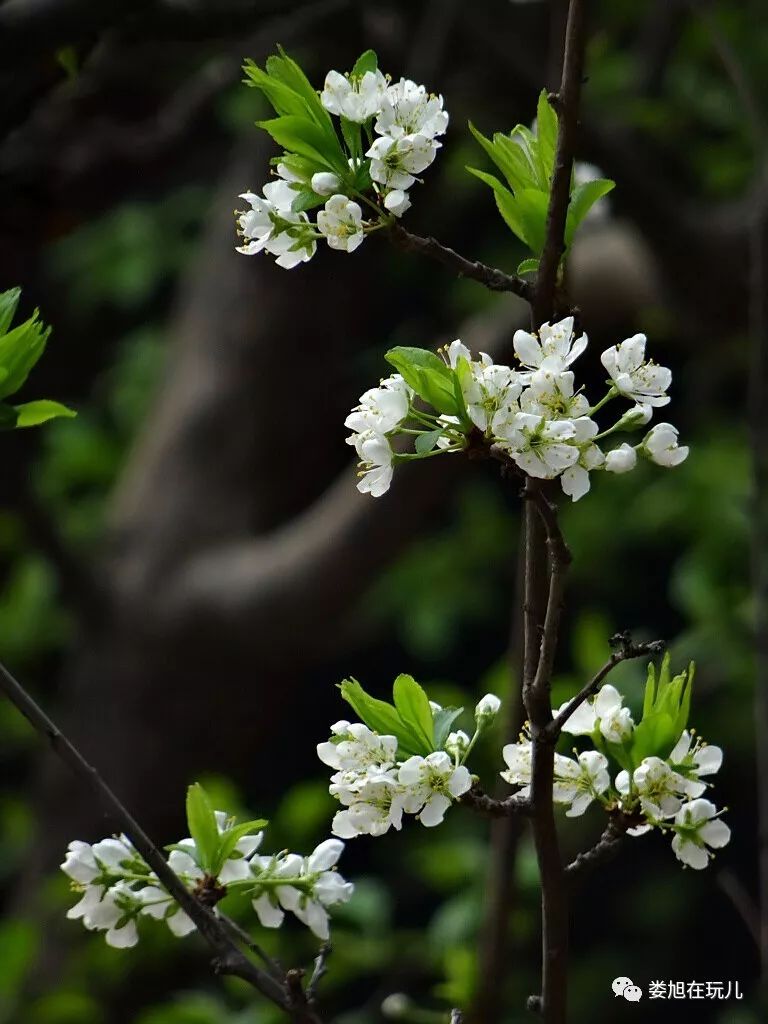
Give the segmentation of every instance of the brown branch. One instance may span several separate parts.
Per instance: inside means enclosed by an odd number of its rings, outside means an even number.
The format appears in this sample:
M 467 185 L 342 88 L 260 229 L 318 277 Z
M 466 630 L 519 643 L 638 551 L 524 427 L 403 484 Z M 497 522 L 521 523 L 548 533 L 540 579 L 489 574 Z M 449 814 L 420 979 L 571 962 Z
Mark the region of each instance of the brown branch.
M 486 265 L 478 261 L 470 261 L 452 249 L 442 244 L 432 237 L 424 237 L 413 234 L 397 223 L 393 223 L 388 232 L 391 241 L 399 248 L 406 252 L 416 253 L 437 261 L 458 275 L 479 282 L 492 291 L 513 293 L 527 301 L 531 301 L 532 289 L 530 284 L 516 275 L 509 275 L 500 270 Z
M 591 870 L 606 863 L 615 857 L 624 841 L 628 829 L 639 824 L 638 820 L 619 812 L 613 815 L 597 843 L 590 849 L 579 854 L 567 867 L 565 871 L 569 885 L 580 879 Z
M 54 751 L 99 798 L 166 889 L 193 922 L 214 953 L 213 965 L 216 973 L 240 978 L 281 1009 L 289 1013 L 296 1024 L 320 1024 L 320 1019 L 311 1008 L 305 994 L 302 1006 L 294 987 L 287 984 L 290 972 L 282 983 L 258 967 L 242 953 L 211 909 L 198 900 L 169 866 L 164 857 L 136 820 L 109 787 L 97 771 L 46 714 L 4 665 L 0 664 L 0 689 L 41 736 L 45 737 Z
M 620 645 L 596 674 L 567 704 L 552 720 L 546 727 L 545 732 L 554 742 L 560 734 L 565 723 L 586 700 L 598 692 L 603 682 L 615 666 L 625 661 L 646 656 L 653 657 L 663 652 L 664 644 L 660 641 L 643 642 L 638 644 L 633 643 L 627 633 L 622 633 L 611 638 L 611 645 Z
M 497 799 L 490 796 L 477 786 L 473 787 L 459 799 L 461 803 L 481 814 L 493 818 L 506 818 L 518 816 L 530 816 L 532 812 L 531 804 L 529 800 L 518 795 L 514 794 L 503 799 Z

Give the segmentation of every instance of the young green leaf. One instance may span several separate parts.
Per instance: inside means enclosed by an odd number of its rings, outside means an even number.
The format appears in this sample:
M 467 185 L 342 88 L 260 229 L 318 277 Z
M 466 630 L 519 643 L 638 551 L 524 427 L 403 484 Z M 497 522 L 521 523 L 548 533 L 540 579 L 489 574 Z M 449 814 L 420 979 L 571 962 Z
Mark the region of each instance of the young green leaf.
M 520 275 L 528 273 L 537 273 L 539 266 L 539 258 L 527 258 L 518 265 L 516 273 Z
M 212 873 L 219 845 L 219 833 L 214 811 L 207 794 L 199 782 L 188 787 L 186 806 L 188 828 L 197 848 L 200 866 L 204 872 Z
M 369 49 L 362 54 L 357 60 L 354 65 L 351 73 L 352 77 L 361 77 L 367 72 L 375 72 L 378 67 L 378 62 L 377 55 L 374 50 Z
M 537 153 L 544 181 L 550 183 L 553 174 L 558 127 L 558 118 L 552 106 L 549 102 L 547 91 L 543 89 L 539 96 L 537 107 L 536 136 L 537 140 Z
M 248 835 L 252 835 L 262 830 L 268 823 L 266 819 L 257 819 L 233 826 L 220 835 L 217 852 L 213 864 L 211 874 L 218 876 L 227 860 L 231 857 L 239 840 Z
M 565 241 L 567 246 L 571 244 L 576 231 L 596 202 L 613 190 L 616 183 L 608 179 L 596 179 L 577 186 L 572 193 L 568 209 L 565 236 Z
M 20 287 L 15 287 L 0 294 L 0 335 L 7 333 L 15 315 L 21 293 Z
M 415 451 L 419 454 L 426 454 L 432 451 L 436 446 L 438 439 L 443 435 L 443 428 L 437 428 L 437 429 L 420 434 L 416 437 L 415 444 Z
M 36 426 L 55 418 L 74 418 L 78 414 L 73 410 L 58 402 L 51 400 L 34 400 L 14 407 L 17 415 L 15 426 L 19 428 Z
M 286 115 L 269 120 L 257 122 L 257 126 L 265 130 L 281 146 L 315 163 L 318 169 L 328 169 L 345 174 L 348 168 L 347 162 L 337 138 L 333 144 L 318 125 L 307 117 Z
M 7 372 L 0 384 L 0 398 L 4 398 L 15 393 L 25 382 L 30 372 L 44 352 L 50 333 L 50 328 L 44 328 L 38 318 L 37 309 L 30 319 L 0 337 L 0 366 Z
M 434 746 L 437 751 L 443 748 L 453 725 L 456 720 L 463 712 L 465 708 L 443 708 L 433 713 Z
M 463 409 L 458 404 L 454 388 L 454 372 L 434 353 L 428 350 L 409 347 L 397 347 L 386 352 L 385 358 L 398 371 L 417 394 L 442 414 L 459 415 Z
M 428 697 L 423 689 L 411 675 L 401 674 L 394 680 L 393 691 L 393 696 L 395 707 L 402 721 L 419 739 L 430 754 L 434 749 L 434 730 L 432 713 Z
M 395 708 L 390 704 L 368 695 L 356 679 L 348 679 L 339 684 L 342 697 L 354 710 L 362 722 L 379 735 L 393 735 L 397 738 L 399 750 L 407 756 L 424 753 L 422 742 L 401 719 Z

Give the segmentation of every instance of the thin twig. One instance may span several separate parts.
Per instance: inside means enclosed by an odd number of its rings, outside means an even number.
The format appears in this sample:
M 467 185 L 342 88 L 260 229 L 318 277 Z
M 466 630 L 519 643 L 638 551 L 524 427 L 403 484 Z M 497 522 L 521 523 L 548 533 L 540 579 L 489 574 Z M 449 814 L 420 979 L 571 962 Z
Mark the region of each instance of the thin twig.
M 597 843 L 590 849 L 579 854 L 566 868 L 566 874 L 569 884 L 581 878 L 591 870 L 606 863 L 615 857 L 624 841 L 628 829 L 641 824 L 641 820 L 619 813 L 613 815 Z
M 423 237 L 410 232 L 395 222 L 387 232 L 392 242 L 403 251 L 415 253 L 426 256 L 440 263 L 461 277 L 473 279 L 492 291 L 513 293 L 530 302 L 532 294 L 531 284 L 516 275 L 511 275 L 477 261 L 468 260 L 457 252 L 439 242 L 434 237 Z
M 565 723 L 586 700 L 598 692 L 603 682 L 615 666 L 625 661 L 646 656 L 653 657 L 663 652 L 664 646 L 663 641 L 652 641 L 634 644 L 627 634 L 619 634 L 611 639 L 612 644 L 619 643 L 618 648 L 594 676 L 566 705 L 547 726 L 545 731 L 554 741 L 559 736 Z
M 285 976 L 285 972 L 278 960 L 269 956 L 255 941 L 250 934 L 235 921 L 217 910 L 217 918 L 233 940 L 241 943 L 261 959 L 269 973 L 278 980 L 282 981 Z
M 289 1013 L 297 1024 L 321 1024 L 320 1019 L 311 1009 L 304 998 L 304 1007 L 299 1004 L 295 991 L 288 987 L 289 973 L 283 985 L 247 958 L 232 940 L 212 910 L 197 899 L 169 866 L 163 855 L 95 769 L 32 698 L 4 665 L 0 664 L 0 689 L 40 734 L 47 739 L 53 750 L 100 799 L 168 892 L 191 919 L 215 955 L 214 966 L 217 973 L 237 977 L 245 981 L 281 1009 Z
M 503 818 L 519 816 L 530 816 L 532 812 L 530 801 L 516 794 L 503 799 L 496 799 L 486 794 L 479 787 L 475 786 L 460 798 L 461 803 L 483 815 L 494 818 Z
M 751 898 L 749 893 L 739 878 L 731 870 L 725 869 L 717 874 L 716 879 L 721 889 L 730 900 L 734 908 L 742 920 L 759 951 L 761 943 L 761 926 L 759 909 Z
M 332 952 L 332 948 L 330 942 L 325 942 L 321 947 L 315 960 L 312 974 L 306 988 L 306 996 L 309 1002 L 314 1002 L 320 982 L 327 972 L 328 968 L 328 960 Z

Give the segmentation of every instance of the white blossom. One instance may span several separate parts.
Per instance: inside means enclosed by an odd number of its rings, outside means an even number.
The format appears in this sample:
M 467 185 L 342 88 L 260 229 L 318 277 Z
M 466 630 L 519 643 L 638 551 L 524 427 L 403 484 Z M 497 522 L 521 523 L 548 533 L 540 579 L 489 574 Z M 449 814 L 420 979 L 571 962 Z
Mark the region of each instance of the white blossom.
M 313 191 L 317 194 L 323 196 L 330 196 L 339 192 L 341 185 L 341 180 L 334 172 L 317 172 L 311 177 L 310 184 Z
M 406 789 L 405 800 L 408 807 L 421 808 L 408 811 L 416 814 L 419 821 L 427 827 L 433 827 L 441 823 L 448 808 L 454 799 L 458 798 L 471 788 L 471 776 L 466 766 L 455 766 L 448 754 L 443 751 L 436 751 L 424 757 L 416 755 L 412 756 L 401 765 L 398 774 L 398 780 Z
M 320 99 L 323 105 L 330 113 L 356 123 L 363 123 L 376 115 L 381 111 L 387 92 L 387 80 L 378 69 L 374 71 L 367 71 L 361 76 L 345 76 L 333 70 L 327 74 Z
M 582 416 L 572 420 L 574 431 L 573 443 L 578 448 L 578 458 L 576 462 L 564 470 L 560 478 L 563 492 L 575 502 L 585 495 L 590 490 L 590 482 L 589 473 L 603 465 L 605 458 L 601 450 L 592 440 L 598 432 L 597 424 L 588 417 Z
M 545 323 L 539 328 L 538 335 L 522 330 L 516 331 L 513 339 L 514 349 L 523 366 L 530 371 L 541 369 L 557 373 L 565 371 L 586 349 L 589 340 L 585 333 L 574 339 L 574 318 L 570 316 L 554 324 Z
M 605 460 L 605 470 L 612 473 L 621 474 L 628 472 L 635 468 L 637 460 L 635 449 L 627 443 L 622 443 L 620 446 L 607 453 Z
M 584 417 L 589 411 L 589 403 L 582 392 L 575 392 L 575 376 L 573 371 L 561 371 L 543 368 L 527 374 L 528 386 L 520 397 L 520 406 L 522 411 L 544 416 L 549 419 L 559 420 Z
M 475 718 L 494 718 L 499 712 L 501 705 L 501 701 L 499 697 L 491 693 L 487 693 L 477 704 L 475 710 Z
M 286 180 L 279 180 L 266 183 L 261 197 L 247 191 L 239 196 L 252 206 L 248 211 L 240 212 L 238 217 L 239 233 L 243 235 L 245 244 L 236 250 L 246 255 L 252 255 L 264 250 L 276 257 L 277 264 L 285 269 L 291 269 L 300 263 L 308 261 L 316 252 L 316 245 L 306 213 L 295 213 L 291 207 L 298 194 Z
M 395 374 L 381 382 L 380 386 L 366 391 L 360 398 L 359 403 L 345 420 L 345 426 L 357 434 L 364 434 L 370 432 L 385 435 L 397 429 L 408 415 L 412 392 L 400 374 Z M 348 443 L 355 444 L 354 438 L 348 438 Z
M 359 481 L 356 488 L 362 493 L 369 493 L 374 497 L 379 497 L 388 491 L 393 477 L 393 467 L 394 453 L 387 438 L 382 435 L 372 433 L 355 435 L 355 445 L 360 461 Z
M 351 253 L 364 241 L 361 206 L 340 193 L 330 197 L 322 210 L 318 213 L 317 220 L 318 230 L 325 236 L 329 246 L 334 249 Z
M 526 798 L 529 794 L 532 767 L 532 744 L 529 739 L 521 738 L 518 742 L 505 745 L 502 750 L 502 755 L 508 770 L 500 772 L 501 777 L 512 786 L 524 787 L 520 792 L 520 796 Z
M 446 132 L 449 116 L 443 108 L 443 96 L 428 94 L 425 87 L 407 79 L 402 79 L 388 87 L 382 104 L 381 111 L 375 124 L 375 129 L 378 134 L 396 139 L 411 135 L 419 135 L 431 139 Z
M 659 423 L 648 433 L 642 443 L 641 450 L 653 462 L 666 468 L 674 467 L 686 460 L 690 449 L 686 446 L 677 446 L 678 432 L 675 427 L 667 423 Z
M 696 799 L 683 805 L 675 816 L 673 826 L 675 834 L 672 840 L 672 848 L 678 859 L 691 868 L 699 870 L 707 867 L 711 855 L 710 848 L 716 849 L 724 847 L 730 840 L 731 833 L 729 828 L 718 816 L 717 808 L 709 800 Z
M 576 432 L 573 422 L 569 420 L 548 421 L 542 416 L 519 412 L 514 414 L 508 421 L 501 423 L 496 419 L 494 429 L 498 442 L 509 451 L 510 456 L 520 468 L 533 477 L 551 479 L 578 461 L 579 449 L 568 442 L 572 441 Z
M 470 738 L 468 734 L 462 730 L 458 730 L 449 734 L 445 743 L 445 749 L 448 754 L 458 762 L 463 758 L 467 751 L 470 743 Z
M 375 781 L 366 780 L 352 788 L 331 785 L 330 792 L 346 805 L 345 809 L 335 813 L 332 824 L 332 833 L 345 840 L 363 834 L 378 836 L 385 834 L 391 827 L 397 830 L 401 829 L 405 801 L 402 790 L 394 774 L 389 778 L 380 778 Z
M 671 383 L 672 375 L 670 370 L 645 360 L 646 335 L 637 334 L 602 352 L 601 361 L 608 372 L 615 388 L 622 395 L 639 403 L 660 407 L 669 403 L 670 399 L 666 392 Z
M 339 771 L 352 771 L 362 773 L 374 765 L 385 770 L 394 766 L 397 749 L 397 737 L 386 735 L 380 736 L 361 723 L 350 723 L 342 720 L 331 727 L 331 731 L 337 739 L 317 745 L 317 753 L 323 763 Z
M 610 786 L 607 757 L 594 750 L 588 750 L 579 754 L 577 760 L 557 754 L 555 756 L 553 798 L 555 802 L 570 805 L 565 816 L 574 817 L 582 815 L 593 801 L 601 796 Z
M 403 188 L 394 188 L 385 193 L 384 200 L 384 205 L 388 212 L 398 218 L 402 216 L 412 205 L 407 193 Z
M 397 139 L 387 136 L 377 138 L 365 155 L 371 159 L 370 174 L 372 180 L 392 190 L 406 190 L 417 180 L 415 176 L 425 170 L 434 160 L 438 144 L 433 139 L 417 134 L 403 136 Z
M 631 786 L 629 773 L 625 771 L 620 772 L 616 779 L 616 788 L 623 797 L 631 796 L 633 792 L 639 798 L 642 811 L 651 819 L 661 819 L 671 817 L 680 809 L 681 803 L 680 794 L 686 792 L 685 779 L 672 770 L 666 762 L 657 757 L 646 757 L 633 772 Z
M 592 701 L 584 701 L 562 725 L 562 731 L 574 735 L 591 735 L 598 724 L 603 737 L 610 742 L 619 743 L 630 736 L 634 726 L 629 709 L 623 706 L 623 697 L 611 684 L 605 684 Z M 567 701 L 558 710 L 558 714 L 567 707 Z
M 706 784 L 699 781 L 700 777 L 717 773 L 722 765 L 723 753 L 720 747 L 707 744 L 698 738 L 694 741 L 692 733 L 685 729 L 669 756 L 668 760 L 676 772 L 685 778 L 685 794 L 692 799 L 702 796 L 706 789 Z

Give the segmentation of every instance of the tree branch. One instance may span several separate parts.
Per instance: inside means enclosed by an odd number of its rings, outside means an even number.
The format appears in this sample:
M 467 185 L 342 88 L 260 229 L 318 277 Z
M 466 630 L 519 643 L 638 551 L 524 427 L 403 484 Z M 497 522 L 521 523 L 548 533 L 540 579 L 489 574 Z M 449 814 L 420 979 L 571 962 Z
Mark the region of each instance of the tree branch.
M 482 284 L 491 291 L 510 292 L 530 302 L 532 294 L 531 285 L 523 279 L 515 275 L 509 275 L 498 269 L 490 267 L 478 261 L 470 261 L 452 249 L 442 244 L 432 237 L 424 237 L 413 234 L 395 222 L 389 229 L 388 233 L 392 243 L 406 252 L 418 253 L 440 263 L 461 277 L 469 278 Z
M 569 884 L 580 879 L 591 870 L 606 863 L 615 857 L 624 841 L 628 829 L 639 824 L 637 820 L 618 812 L 613 815 L 597 843 L 590 849 L 578 855 L 565 869 L 566 876 Z
M 303 990 L 303 1005 L 299 1002 L 295 988 L 288 985 L 289 973 L 283 983 L 259 968 L 241 952 L 213 911 L 194 896 L 170 867 L 156 846 L 94 768 L 46 714 L 4 665 L 0 664 L 0 689 L 41 736 L 45 737 L 54 751 L 99 798 L 169 893 L 192 920 L 215 955 L 213 966 L 217 973 L 240 978 L 281 1009 L 289 1013 L 296 1024 L 321 1024 L 320 1019 L 311 1008 Z
M 474 810 L 479 813 L 492 818 L 505 818 L 519 816 L 531 816 L 532 810 L 530 801 L 516 794 L 503 799 L 497 799 L 489 796 L 478 786 L 474 786 L 460 798 L 460 803 Z
M 620 645 L 596 674 L 567 704 L 546 727 L 545 732 L 552 741 L 556 741 L 567 721 L 587 699 L 597 693 L 606 677 L 610 674 L 614 667 L 624 661 L 647 656 L 653 657 L 663 652 L 664 646 L 663 641 L 653 641 L 634 644 L 627 633 L 622 633 L 611 638 L 611 645 Z

